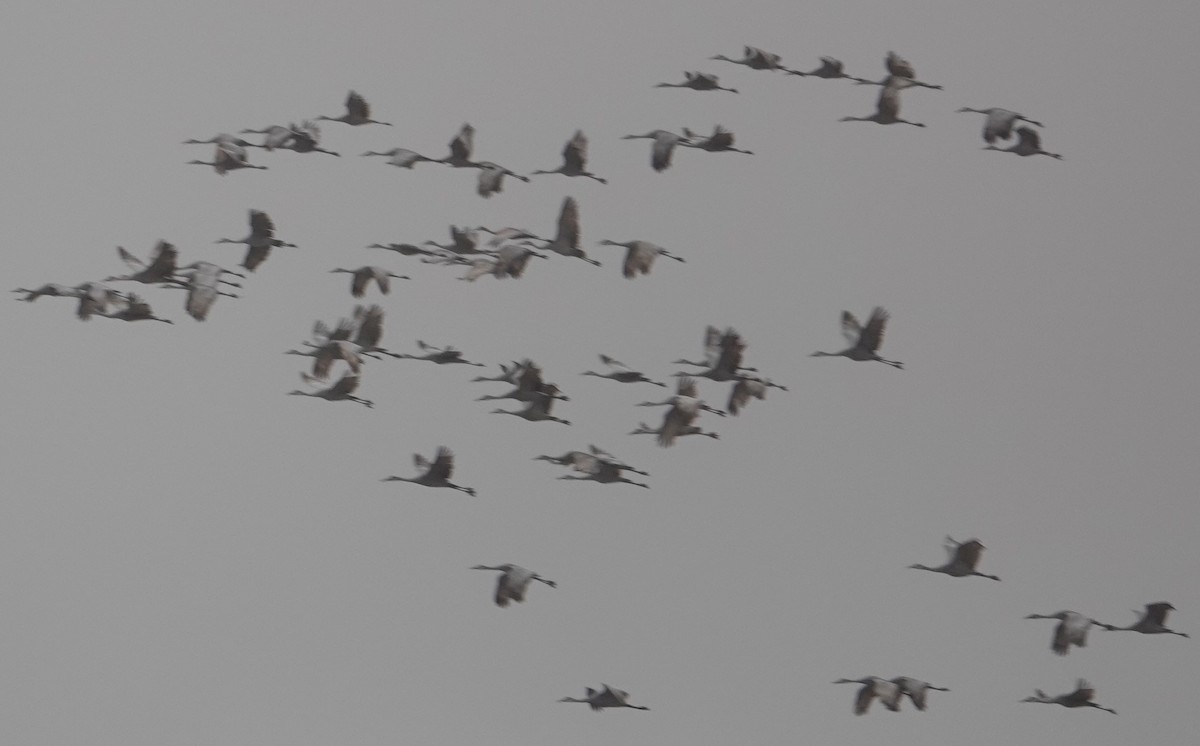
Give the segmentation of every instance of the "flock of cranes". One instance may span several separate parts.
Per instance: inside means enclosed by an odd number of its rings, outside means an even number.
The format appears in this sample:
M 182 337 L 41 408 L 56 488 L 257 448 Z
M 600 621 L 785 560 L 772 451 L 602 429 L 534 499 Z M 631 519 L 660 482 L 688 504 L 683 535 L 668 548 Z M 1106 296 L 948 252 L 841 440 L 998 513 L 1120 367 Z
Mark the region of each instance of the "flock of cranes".
M 720 438 L 699 424 L 702 414 L 739 416 L 753 399 L 765 400 L 770 389 L 789 390 L 742 361 L 748 344 L 738 332 L 707 325 L 702 360 L 677 359 L 671 364 L 699 369 L 675 372 L 675 393 L 662 401 L 644 401 L 635 406 L 666 408 L 657 428 L 640 422 L 630 434 L 651 434 L 664 449 L 691 435 Z M 573 258 L 600 268 L 602 262 L 589 256 L 580 241 L 580 205 L 574 196 L 563 197 L 553 237 L 544 238 L 523 229 L 450 226 L 450 242 L 372 244 L 365 248 L 386 250 L 424 264 L 466 268 L 459 279 L 472 282 L 485 277 L 520 280 L 534 259 Z M 437 347 L 417 339 L 419 354 L 394 352 L 382 347 L 384 308 L 375 304 L 355 307 L 351 316 L 332 325 L 316 321 L 310 339 L 286 353 L 313 358 L 311 368 L 300 376 L 313 390 L 291 390 L 289 394 L 375 407 L 375 402 L 357 396 L 368 360 L 399 359 L 485 368 L 452 346 Z M 588 170 L 588 137 L 578 128 L 561 149 L 562 165 L 522 175 L 491 161 L 474 160 L 475 127 L 465 123 L 451 139 L 446 157 L 432 158 L 405 147 L 363 152 L 361 157 L 385 157 L 388 165 L 410 170 L 424 162 L 477 171 L 476 192 L 484 198 L 502 192 L 505 176 L 528 183 L 531 176 L 556 175 L 608 184 L 610 180 Z M 204 260 L 180 266 L 176 247 L 164 239 L 144 261 L 118 246 L 118 254 L 132 272 L 106 277 L 103 282 L 134 282 L 161 288 L 186 290 L 185 311 L 197 321 L 205 320 L 218 297 L 239 297 L 223 288 L 240 288 L 245 275 Z M 319 116 L 293 124 L 240 130 L 239 135 L 260 135 L 263 142 L 251 143 L 228 133 L 184 144 L 214 144 L 213 160 L 187 162 L 212 167 L 219 176 L 242 169 L 267 170 L 249 161 L 249 148 L 341 155 L 322 147 L 318 120 L 354 126 L 393 124 L 372 118 L 370 106 L 360 94 L 350 90 L 342 116 Z M 780 56 L 748 45 L 739 60 L 720 55 L 710 58 L 760 70 L 879 86 L 874 113 L 840 120 L 927 126 L 900 117 L 900 93 L 915 87 L 942 91 L 942 86 L 918 80 L 913 66 L 892 51 L 885 56 L 886 77 L 876 81 L 847 75 L 840 60 L 823 56 L 819 67 L 805 72 L 784 67 Z M 513 387 L 505 394 L 479 396 L 478 400 L 514 399 L 522 408 L 490 410 L 530 421 L 572 425 L 552 412 L 558 402 L 571 401 L 557 384 L 546 381 L 539 365 L 528 359 L 501 365 L 498 375 L 475 377 L 472 382 L 503 382 Z M 76 298 L 78 317 L 173 322 L 155 315 L 140 295 L 116 291 L 97 281 L 74 286 L 47 284 L 35 289 L 18 288 L 25 302 L 48 296 Z M 1086 645 L 1090 627 L 1188 637 L 1165 626 L 1170 603 L 1148 603 L 1137 621 L 1126 628 L 1102 623 L 1073 611 L 1028 615 L 1027 619 L 1058 619 L 1050 649 L 1059 656 Z M 595 445 L 586 449 L 533 457 L 570 469 L 557 479 L 651 488 L 625 475 L 650 476 Z M 1038 132 L 1017 122 L 1042 128 L 1043 124 L 1011 110 L 963 108 L 957 112 L 984 114 L 984 148 L 1023 155 L 1063 156 L 1042 150 Z M 670 168 L 676 148 L 754 155 L 735 145 L 734 133 L 717 124 L 708 136 L 683 127 L 679 134 L 660 129 L 621 138 L 652 140 L 650 167 L 658 173 Z M 859 684 L 852 711 L 862 716 L 876 698 L 889 711 L 898 711 L 905 696 L 917 710 L 926 711 L 929 691 L 951 691 L 911 677 L 868 677 L 833 682 Z M 876 361 L 900 370 L 904 364 L 879 355 L 890 314 L 877 306 L 862 324 L 849 310 L 842 313 L 840 326 L 849 346 L 838 352 L 813 351 L 812 356 L 840 356 L 855 361 Z M 276 225 L 264 211 L 249 210 L 250 233 L 242 239 L 216 238 L 215 244 L 245 244 L 246 252 L 239 267 L 251 273 L 260 269 L 274 249 L 299 247 L 276 237 Z M 414 453 L 415 477 L 389 476 L 381 480 L 457 491 L 476 497 L 476 488 L 454 483 L 455 457 L 449 447 L 439 446 L 431 459 Z M 469 569 L 499 572 L 493 598 L 498 607 L 523 602 L 532 581 L 556 588 L 557 583 L 517 564 L 475 565 Z M 684 264 L 686 259 L 648 240 L 602 240 L 597 244 L 625 249 L 620 272 L 627 280 L 650 274 L 660 256 Z M 976 539 L 959 542 L 948 538 L 949 561 L 938 567 L 915 564 L 908 567 L 958 577 L 1001 578 L 977 570 L 984 545 Z M 350 296 L 362 300 L 374 287 L 382 296 L 390 294 L 392 280 L 414 280 L 413 276 L 375 265 L 330 268 L 329 273 L 351 275 Z M 598 354 L 603 371 L 587 370 L 579 375 L 666 388 L 670 386 L 605 354 Z M 587 703 L 592 710 L 650 708 L 628 703 L 628 693 L 602 684 L 582 698 L 564 697 L 559 702 Z M 1094 702 L 1094 689 L 1081 678 L 1075 691 L 1050 698 L 1041 690 L 1023 701 L 1112 710 Z M 659 82 L 655 87 L 739 93 L 708 72 L 686 71 L 683 82 Z M 724 409 L 714 407 L 701 398 L 697 378 L 730 385 Z M 1016 134 L 1017 143 L 1005 149 L 995 144 Z

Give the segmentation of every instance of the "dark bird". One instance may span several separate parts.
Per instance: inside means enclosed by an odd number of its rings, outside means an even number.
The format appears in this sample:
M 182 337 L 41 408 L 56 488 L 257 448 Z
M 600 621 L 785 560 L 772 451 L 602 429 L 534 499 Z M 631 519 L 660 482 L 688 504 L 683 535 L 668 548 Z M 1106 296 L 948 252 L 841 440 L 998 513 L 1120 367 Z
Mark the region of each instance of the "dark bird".
M 1115 709 L 1104 707 L 1092 701 L 1095 695 L 1095 690 L 1083 679 L 1078 679 L 1076 691 L 1051 697 L 1047 696 L 1041 689 L 1035 689 L 1035 695 L 1021 700 L 1021 702 L 1031 702 L 1055 704 L 1070 708 L 1089 707 L 1107 711 L 1116 715 Z
M 345 101 L 346 113 L 339 117 L 317 116 L 315 120 L 328 121 L 336 121 L 355 126 L 370 124 L 376 124 L 392 126 L 390 122 L 383 122 L 370 118 L 370 107 L 364 98 L 357 92 L 350 90 Z
M 589 705 L 593 711 L 599 711 L 608 708 L 626 708 L 642 710 L 649 710 L 648 707 L 627 704 L 628 692 L 614 689 L 605 684 L 600 684 L 601 688 L 597 690 L 587 687 L 587 696 L 582 699 L 567 697 L 561 698 L 558 702 L 568 702 L 585 703 Z
M 910 565 L 909 569 L 918 569 L 947 574 L 953 577 L 979 576 L 999 581 L 999 577 L 979 572 L 975 569 L 980 559 L 981 553 L 985 547 L 976 538 L 963 542 L 958 542 L 947 536 L 947 549 L 950 554 L 950 559 L 946 564 L 938 567 L 930 567 L 919 564 Z
M 913 122 L 899 117 L 900 103 L 900 91 L 913 85 L 912 81 L 902 77 L 890 76 L 882 83 L 882 89 L 877 100 L 876 113 L 862 117 L 845 116 L 838 121 L 860 121 L 873 122 L 884 125 L 902 123 L 920 127 L 926 127 L 923 123 Z
M 270 217 L 263 211 L 252 209 L 249 212 L 250 234 L 242 239 L 219 238 L 214 243 L 247 244 L 247 252 L 241 266 L 252 272 L 267 259 L 273 247 L 297 247 L 294 244 L 275 238 L 275 226 Z
M 359 375 L 351 372 L 345 374 L 334 384 L 326 388 L 311 392 L 300 390 L 292 390 L 289 394 L 315 397 L 324 399 L 328 401 L 350 401 L 362 404 L 369 408 L 373 408 L 373 402 L 359 398 L 353 395 L 359 385 L 360 379 Z M 302 375 L 305 380 L 311 382 L 311 379 Z
M 889 318 L 888 312 L 880 306 L 873 309 L 866 325 L 862 326 L 852 313 L 843 310 L 841 322 L 842 332 L 851 346 L 839 352 L 815 352 L 810 356 L 842 356 L 857 361 L 878 361 L 899 369 L 903 368 L 903 363 L 883 359 L 878 354 L 878 350 L 882 343 L 886 324 Z
M 1169 611 L 1175 610 L 1174 606 L 1167 602 L 1153 602 L 1145 605 L 1144 611 L 1140 613 L 1140 618 L 1134 623 L 1126 627 L 1122 627 L 1096 622 L 1097 626 L 1109 631 L 1133 631 L 1145 634 L 1170 634 L 1188 638 L 1188 634 L 1171 630 L 1165 626 L 1167 616 Z
M 681 83 L 658 83 L 653 87 L 666 87 L 687 88 L 698 91 L 709 91 L 718 90 L 738 93 L 737 89 L 720 86 L 717 75 L 700 72 L 692 72 L 684 71 L 685 81 Z
M 534 170 L 531 175 L 550 174 L 562 174 L 569 177 L 586 177 L 597 181 L 602 184 L 607 184 L 607 180 L 598 176 L 586 169 L 587 161 L 588 140 L 582 130 L 576 130 L 573 136 L 566 143 L 562 152 L 563 163 L 559 168 L 552 170 Z
M 430 487 L 449 488 L 464 492 L 473 496 L 477 493 L 475 489 L 454 484 L 449 481 L 454 469 L 454 455 L 448 448 L 440 446 L 432 462 L 419 454 L 413 454 L 414 464 L 421 474 L 413 478 L 390 476 L 380 481 L 403 481 Z
M 975 109 L 968 107 L 964 107 L 957 110 L 957 114 L 967 112 L 984 114 L 986 118 L 984 122 L 982 133 L 983 138 L 987 143 L 992 144 L 998 139 L 1007 140 L 1011 138 L 1014 126 L 1017 121 L 1024 121 L 1040 127 L 1045 126 L 1038 122 L 1030 119 L 1016 112 L 1000 108 Z
M 1045 155 L 1060 160 L 1064 159 L 1061 154 L 1047 152 L 1040 147 L 1040 136 L 1037 131 L 1031 128 L 1022 126 L 1015 129 L 1019 141 L 1013 146 L 1006 148 L 1002 148 L 992 145 L 985 146 L 981 149 L 1012 153 L 1022 156 Z

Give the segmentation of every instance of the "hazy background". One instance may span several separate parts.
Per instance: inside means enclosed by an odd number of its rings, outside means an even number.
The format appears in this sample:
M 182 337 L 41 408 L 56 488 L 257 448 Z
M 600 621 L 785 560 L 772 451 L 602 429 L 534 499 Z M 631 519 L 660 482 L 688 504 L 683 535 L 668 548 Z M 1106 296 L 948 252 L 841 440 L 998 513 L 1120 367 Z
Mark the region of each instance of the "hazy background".
M 9 3 L 0 15 L 0 59 L 6 102 L 2 274 L 10 287 L 82 282 L 124 272 L 115 245 L 143 257 L 159 238 L 176 243 L 184 260 L 237 265 L 244 250 L 212 241 L 247 234 L 247 209 L 265 209 L 294 249 L 280 249 L 202 324 L 183 314 L 181 293 L 132 285 L 176 325 L 75 319 L 73 299 L 6 305 L 2 325 L 4 499 L 0 503 L 0 687 L 7 743 L 153 745 L 837 743 L 841 744 L 1188 743 L 1196 733 L 1197 640 L 1093 631 L 1089 647 L 1058 659 L 1048 648 L 1054 622 L 1021 619 L 1066 608 L 1122 625 L 1147 601 L 1173 601 L 1172 627 L 1200 634 L 1197 588 L 1197 293 L 1196 3 L 628 2 L 256 3 Z M 414 276 L 386 297 L 386 347 L 413 352 L 418 338 L 490 364 L 530 356 L 573 398 L 555 409 L 574 427 L 485 415 L 505 384 L 467 384 L 481 369 L 392 360 L 368 364 L 360 391 L 376 408 L 287 396 L 306 360 L 279 354 L 352 309 L 347 277 L 327 270 L 373 263 Z M 624 433 L 663 414 L 630 406 L 663 390 L 580 377 L 602 351 L 660 378 L 675 358 L 698 356 L 705 325 L 734 326 L 748 341 L 747 362 L 788 386 L 734 419 L 702 418 L 722 439 L 685 439 L 669 450 Z M 559 257 L 531 264 L 521 281 L 459 283 L 456 270 L 362 248 L 371 242 L 445 240 L 449 223 L 551 230 L 566 194 L 579 199 L 585 247 L 604 267 Z M 322 144 L 345 157 L 252 152 L 269 170 L 217 174 L 183 162 L 213 153 L 180 141 L 341 112 L 347 89 L 359 90 L 391 128 L 324 123 Z M 591 168 L 611 184 L 546 175 L 485 200 L 474 194 L 476 172 L 423 164 L 410 173 L 357 154 L 401 145 L 437 158 L 463 121 L 476 126 L 475 155 L 521 172 L 558 167 L 563 142 L 579 127 L 591 138 Z M 750 44 L 781 54 L 786 65 L 810 71 L 823 53 L 843 59 L 851 76 L 882 77 L 882 55 L 893 48 L 945 91 L 905 90 L 901 114 L 928 128 L 837 122 L 873 112 L 877 88 L 751 70 L 705 58 Z M 652 490 L 554 480 L 565 470 L 530 459 L 591 443 L 651 472 Z M 910 674 L 953 690 L 933 694 L 928 712 L 850 714 L 854 690 L 830 680 Z M 955 109 L 1005 106 L 1044 122 L 1043 146 L 1066 160 L 981 152 L 981 116 Z M 707 130 L 723 123 L 754 156 L 682 151 L 664 174 L 648 169 L 649 142 L 618 139 L 657 128 Z M 837 317 L 881 304 L 894 314 L 882 352 L 907 370 L 807 355 L 842 348 Z M 455 478 L 480 496 L 379 481 L 444 443 L 459 456 Z M 494 576 L 469 566 L 518 562 L 560 582 L 505 610 L 491 604 Z M 980 568 L 1003 583 L 905 570 L 909 563 L 941 564 L 945 534 L 987 544 Z M 686 258 L 631 282 L 619 277 L 621 251 L 595 242 L 649 239 Z M 1119 715 L 1016 703 L 1037 688 L 1069 692 L 1085 676 Z M 593 712 L 554 701 L 606 681 L 653 710 Z M 711 71 L 741 94 L 652 88 L 686 70 Z M 730 385 L 702 382 L 703 397 L 722 407 Z

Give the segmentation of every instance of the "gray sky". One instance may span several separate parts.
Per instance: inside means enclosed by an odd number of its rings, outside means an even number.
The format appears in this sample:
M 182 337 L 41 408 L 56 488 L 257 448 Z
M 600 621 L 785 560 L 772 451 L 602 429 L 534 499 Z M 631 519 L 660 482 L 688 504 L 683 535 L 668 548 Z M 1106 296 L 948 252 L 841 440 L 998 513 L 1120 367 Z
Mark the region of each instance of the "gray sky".
M 7 306 L 0 564 L 4 601 L 0 675 L 7 741 L 23 744 L 503 744 L 952 743 L 1186 743 L 1195 733 L 1196 640 L 1093 631 L 1089 647 L 1059 659 L 1047 649 L 1054 623 L 1021 618 L 1070 608 L 1119 625 L 1150 600 L 1175 603 L 1174 628 L 1200 634 L 1196 579 L 1196 346 L 1179 334 L 1197 314 L 1197 223 L 1195 3 L 860 3 L 506 2 L 249 4 L 218 1 L 163 10 L 160 3 L 11 3 L 0 30 L 7 97 L 3 275 L 12 287 L 91 280 L 122 271 L 115 245 L 144 256 L 159 238 L 175 242 L 183 258 L 237 265 L 242 251 L 212 241 L 245 234 L 248 208 L 265 209 L 294 249 L 280 249 L 202 324 L 183 315 L 181 295 L 149 288 L 145 297 L 176 325 L 76 321 L 71 300 Z M 392 360 L 368 364 L 360 390 L 377 408 L 288 397 L 304 361 L 279 354 L 355 305 L 337 268 L 369 263 L 414 276 L 385 298 L 387 347 L 452 344 L 488 364 L 531 356 L 573 399 L 555 409 L 572 427 L 490 416 L 476 397 L 504 386 L 466 382 L 480 370 Z M 704 325 L 733 326 L 748 340 L 747 361 L 788 386 L 736 418 L 700 420 L 722 436 L 663 448 L 624 433 L 662 413 L 629 406 L 663 390 L 580 377 L 602 351 L 661 378 L 675 358 L 699 355 Z M 448 224 L 518 225 L 549 233 L 565 194 L 580 201 L 585 247 L 603 268 L 564 258 L 532 264 L 521 281 L 460 283 L 456 271 L 361 248 L 372 242 L 444 240 Z M 271 170 L 218 175 L 183 162 L 212 152 L 179 141 L 340 112 L 347 89 L 360 90 L 391 128 L 324 123 L 322 144 L 347 157 L 253 152 Z M 463 121 L 476 126 L 476 156 L 524 172 L 557 167 L 563 142 L 579 127 L 591 138 L 590 166 L 611 184 L 546 175 L 485 200 L 474 194 L 474 172 L 434 166 L 404 172 L 357 153 L 401 146 L 438 158 Z M 805 71 L 832 54 L 855 76 L 882 77 L 882 55 L 894 48 L 944 91 L 905 90 L 901 113 L 928 128 L 837 122 L 872 112 L 877 89 L 751 70 L 706 58 L 760 45 Z M 597 443 L 650 472 L 653 490 L 555 481 L 562 470 L 530 458 Z M 868 675 L 913 675 L 946 687 L 924 712 L 850 714 L 854 690 L 829 681 Z M 724 123 L 754 156 L 683 151 L 663 174 L 648 169 L 649 144 L 620 135 Z M 981 152 L 982 117 L 955 109 L 1010 107 L 1046 124 L 1042 145 L 1066 160 Z M 807 356 L 840 348 L 839 313 L 893 312 L 882 352 L 908 369 Z M 379 481 L 442 443 L 458 454 L 455 481 L 478 488 L 479 497 Z M 494 577 L 469 566 L 515 561 L 560 582 L 505 610 L 490 603 Z M 940 564 L 944 535 L 984 541 L 983 569 L 1004 583 L 905 570 L 910 563 Z M 688 259 L 627 282 L 606 239 L 649 239 Z M 1068 692 L 1083 676 L 1120 715 L 1016 704 L 1035 689 Z M 554 702 L 605 681 L 653 710 L 602 713 Z M 652 88 L 686 70 L 715 72 L 740 95 Z M 704 382 L 703 397 L 723 406 L 729 385 Z

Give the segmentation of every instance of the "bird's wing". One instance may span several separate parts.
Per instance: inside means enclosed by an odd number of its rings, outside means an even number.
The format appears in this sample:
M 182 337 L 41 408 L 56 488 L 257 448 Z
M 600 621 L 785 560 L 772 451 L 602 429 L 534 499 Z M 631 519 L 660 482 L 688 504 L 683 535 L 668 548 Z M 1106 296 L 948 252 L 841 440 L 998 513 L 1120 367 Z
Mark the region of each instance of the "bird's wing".
M 574 197 L 565 197 L 558 221 L 558 235 L 570 248 L 579 248 L 579 216 L 578 205 Z
M 351 395 L 357 388 L 359 383 L 360 377 L 353 373 L 346 373 L 339 380 L 328 389 L 329 393 L 335 395 Z
M 967 567 L 974 570 L 979 561 L 984 546 L 976 540 L 971 540 L 961 543 L 955 550 L 954 561 L 962 563 Z
M 117 249 L 119 256 L 130 268 L 136 271 L 140 271 L 147 268 L 147 264 L 143 261 L 130 253 L 122 247 L 118 246 Z
M 174 274 L 177 264 L 178 251 L 174 246 L 168 242 L 160 240 L 156 245 L 148 268 L 147 269 L 156 274 L 164 277 Z
M 1017 127 L 1016 132 L 1019 138 L 1018 147 L 1026 146 L 1034 150 L 1040 150 L 1040 136 L 1037 131 L 1029 127 Z
M 346 108 L 349 115 L 354 118 L 369 118 L 369 106 L 364 98 L 355 91 L 351 90 L 348 94 L 345 103 Z
M 453 453 L 447 448 L 443 446 L 438 449 L 435 459 L 430 467 L 430 472 L 431 476 L 441 479 L 448 479 L 452 476 L 453 470 Z
M 275 228 L 273 222 L 267 213 L 257 210 L 250 210 L 250 226 L 252 236 L 268 238 L 273 238 Z
M 881 307 L 875 307 L 859 339 L 858 345 L 864 349 L 873 352 L 877 351 L 882 344 L 885 326 L 889 316 L 888 312 Z

